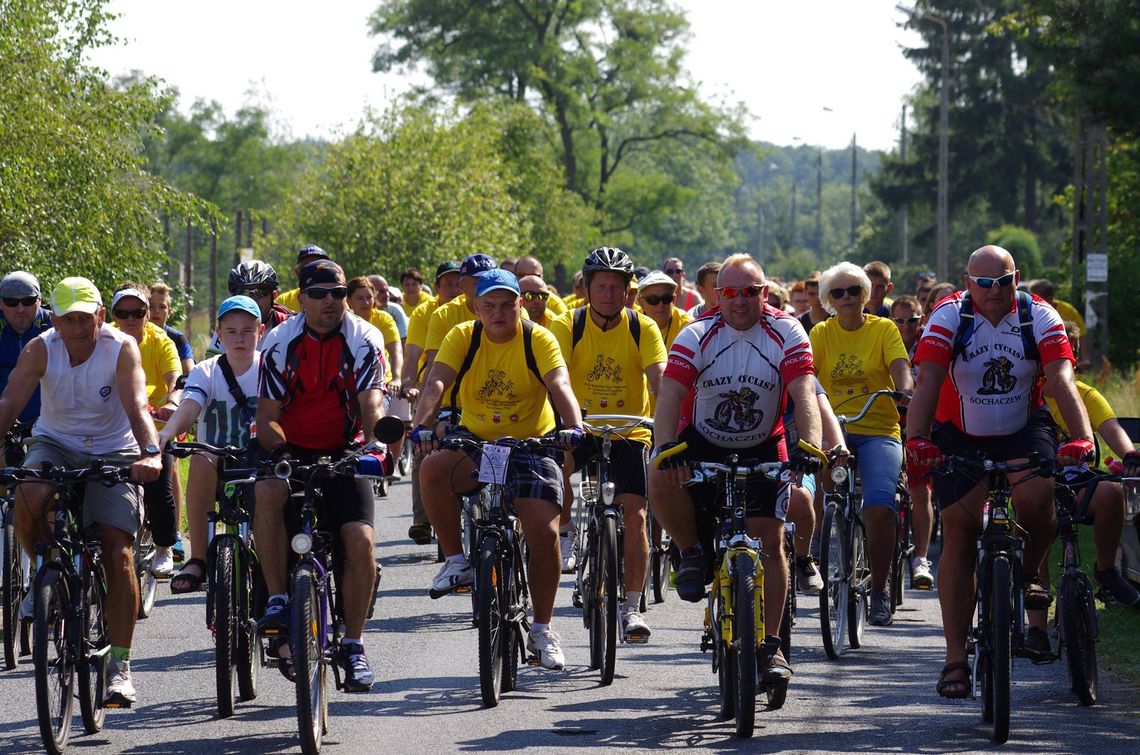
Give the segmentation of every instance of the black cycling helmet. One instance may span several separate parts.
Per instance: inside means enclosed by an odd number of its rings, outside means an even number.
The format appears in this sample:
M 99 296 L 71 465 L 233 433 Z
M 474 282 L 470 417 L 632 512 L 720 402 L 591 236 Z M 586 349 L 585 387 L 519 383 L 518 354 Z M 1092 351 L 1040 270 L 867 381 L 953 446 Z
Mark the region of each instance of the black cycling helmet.
M 244 288 L 253 287 L 271 288 L 275 292 L 278 288 L 278 279 L 277 274 L 273 267 L 267 263 L 259 260 L 242 261 L 229 272 L 228 289 L 231 295 L 236 295 L 242 292 Z
M 586 258 L 582 267 L 583 275 L 587 285 L 595 273 L 605 271 L 617 273 L 625 277 L 628 283 L 633 274 L 633 263 L 630 257 L 621 249 L 614 247 L 599 247 L 590 252 Z

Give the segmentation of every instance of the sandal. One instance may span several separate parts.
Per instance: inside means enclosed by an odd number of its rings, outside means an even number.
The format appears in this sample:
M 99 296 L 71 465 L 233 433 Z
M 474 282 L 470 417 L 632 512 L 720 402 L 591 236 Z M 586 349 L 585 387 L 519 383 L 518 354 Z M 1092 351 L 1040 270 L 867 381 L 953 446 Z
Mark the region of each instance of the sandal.
M 1024 587 L 1024 608 L 1027 610 L 1047 610 L 1053 601 L 1053 596 L 1050 590 L 1037 577 L 1033 577 L 1026 580 Z
M 936 690 L 941 697 L 949 699 L 961 699 L 968 698 L 972 694 L 971 669 L 969 663 L 962 661 L 945 664 L 941 672 L 939 680 L 936 686 Z M 966 672 L 963 678 L 947 678 L 956 672 Z
M 170 580 L 170 589 L 172 594 L 185 594 L 200 591 L 203 587 L 205 582 L 206 562 L 198 558 L 191 558 L 184 563 L 179 573 Z M 197 574 L 187 571 L 192 567 L 197 567 L 201 573 Z

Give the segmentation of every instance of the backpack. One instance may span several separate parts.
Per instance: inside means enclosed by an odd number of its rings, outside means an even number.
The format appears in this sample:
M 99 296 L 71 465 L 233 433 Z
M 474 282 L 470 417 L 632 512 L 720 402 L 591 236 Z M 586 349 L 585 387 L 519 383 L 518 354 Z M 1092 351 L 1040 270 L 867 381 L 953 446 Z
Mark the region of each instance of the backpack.
M 585 328 L 587 312 L 585 306 L 575 308 L 573 317 L 571 353 L 583 336 Z M 631 308 L 625 308 L 630 332 L 636 347 L 640 348 L 640 332 L 641 328 L 639 319 L 636 312 Z
M 1033 334 L 1032 325 L 1033 320 L 1031 295 L 1023 291 L 1018 291 L 1016 297 L 1020 335 L 1022 339 L 1025 359 L 1040 362 L 1039 350 Z M 974 329 L 974 307 L 971 297 L 967 294 L 962 297 L 962 303 L 960 313 L 960 322 L 954 338 L 951 361 L 956 360 L 965 350 L 972 337 Z
M 469 348 L 458 371 L 451 392 L 450 409 L 454 416 L 457 412 L 459 387 L 462 379 L 469 370 L 480 345 L 483 326 L 481 321 L 475 320 Z M 530 372 L 545 386 L 542 376 L 539 371 L 533 350 L 532 337 L 534 325 L 533 321 L 523 319 L 521 321 L 525 361 Z

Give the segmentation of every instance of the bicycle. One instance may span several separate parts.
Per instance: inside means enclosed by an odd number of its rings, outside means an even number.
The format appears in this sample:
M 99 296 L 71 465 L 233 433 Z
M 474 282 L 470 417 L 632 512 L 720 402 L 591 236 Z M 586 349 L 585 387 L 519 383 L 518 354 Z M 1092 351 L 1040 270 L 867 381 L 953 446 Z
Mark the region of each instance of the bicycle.
M 86 536 L 82 529 L 82 485 L 92 481 L 113 484 L 129 481 L 129 469 L 96 463 L 82 470 L 51 467 L 41 470 L 13 467 L 0 470 L 0 484 L 35 482 L 52 484 L 57 488 L 52 541 L 36 543 L 36 574 L 32 587 L 35 597 L 32 625 L 32 652 L 35 671 L 35 692 L 38 724 L 45 749 L 55 755 L 61 754 L 70 739 L 74 700 L 78 698 L 84 731 L 92 735 L 102 729 L 106 711 L 103 692 L 110 649 L 104 610 L 107 590 L 99 539 Z
M 31 562 L 16 538 L 14 523 L 14 490 L 8 490 L 0 499 L 0 533 L 3 539 L 2 562 L 2 611 L 4 662 L 5 668 L 9 670 L 16 668 L 19 657 L 30 654 L 30 622 L 20 620 L 19 607 L 25 596 L 31 576 Z M 30 433 L 31 425 L 27 423 L 16 423 L 8 432 L 4 440 L 4 457 L 7 463 L 14 467 L 22 464 L 25 454 L 24 442 Z
M 654 603 L 664 603 L 672 584 L 673 563 L 679 558 L 679 553 L 670 536 L 653 516 L 651 503 L 647 503 L 647 521 L 649 549 L 649 570 L 648 579 Z
M 1011 504 L 1012 486 L 1007 479 L 1010 473 L 1030 471 L 1019 483 L 1036 475 L 1052 474 L 1055 465 L 1053 459 L 1042 460 L 1033 452 L 1027 461 L 1014 464 L 981 457 L 946 456 L 942 466 L 934 470 L 935 474 L 963 473 L 983 476 L 988 482 L 988 492 L 983 504 L 983 531 L 978 540 L 975 613 L 968 639 L 969 650 L 973 656 L 973 697 L 981 686 L 984 722 L 993 724 L 993 740 L 1001 744 L 1008 740 L 1010 725 L 1010 688 L 1013 658 L 1024 646 L 1025 624 L 1024 600 L 1021 586 L 1026 581 L 1022 561 L 1023 543 Z
M 890 578 L 890 608 L 892 615 L 904 601 L 904 593 L 903 580 L 904 572 L 910 564 L 915 550 L 913 539 L 912 523 L 913 509 L 905 470 L 903 470 L 896 488 L 895 501 L 898 518 L 896 527 L 897 536 L 892 556 Z
M 440 440 L 440 447 L 452 450 L 479 450 L 485 461 L 480 466 L 480 481 L 487 483 L 478 493 L 479 509 L 472 509 L 476 546 L 474 597 L 477 614 L 480 693 L 483 705 L 488 708 L 497 706 L 503 693 L 516 689 L 519 658 L 529 665 L 538 665 L 537 657 L 527 657 L 526 642 L 530 627 L 530 600 L 527 579 L 527 553 L 520 522 L 510 509 L 505 496 L 510 454 L 517 450 L 534 450 L 553 446 L 554 438 L 546 437 L 519 440 L 508 438 L 486 441 L 452 435 Z M 501 449 L 494 452 L 500 464 L 487 460 L 488 448 Z
M 612 481 L 610 456 L 613 437 L 641 427 L 652 429 L 652 420 L 644 417 L 624 415 L 593 415 L 582 424 L 586 431 L 594 433 L 598 444 L 597 462 L 592 476 L 589 463 L 582 468 L 583 489 L 590 494 L 578 509 L 579 543 L 583 544 L 578 562 L 574 593 L 574 604 L 583 607 L 583 621 L 589 635 L 590 668 L 600 670 L 602 686 L 612 684 L 616 663 L 616 648 L 619 636 L 626 643 L 621 628 L 620 607 L 624 599 L 624 528 L 622 507 L 615 502 L 615 487 Z
M 714 588 L 708 595 L 700 651 L 713 651 L 712 666 L 718 676 L 719 712 L 723 718 L 735 718 L 736 734 L 743 738 L 751 737 L 755 726 L 756 699 L 758 692 L 764 692 L 769 711 L 781 708 L 786 700 L 788 679 L 766 679 L 760 671 L 781 646 L 784 636 L 771 643 L 765 635 L 763 543 L 747 534 L 745 481 L 751 475 L 762 475 L 773 481 L 785 481 L 794 463 L 810 468 L 819 464 L 811 462 L 766 462 L 742 461 L 732 454 L 725 463 L 693 461 L 688 464 L 696 475 L 713 477 L 717 493 Z M 657 456 L 655 463 L 659 466 L 667 458 L 688 448 L 683 442 Z M 817 459 L 825 459 L 824 453 L 801 440 L 798 447 Z M 786 621 L 781 623 L 781 632 L 787 631 L 791 625 Z
M 179 458 L 206 453 L 216 466 L 218 510 L 208 512 L 206 575 L 206 625 L 214 635 L 217 700 L 219 716 L 226 719 L 234 714 L 235 688 L 237 700 L 245 702 L 256 698 L 261 649 L 256 629 L 256 618 L 263 612 L 266 596 L 251 531 L 251 517 L 244 499 L 253 492 L 246 487 L 256 481 L 256 470 L 249 468 L 229 469 L 229 463 L 243 463 L 248 456 L 244 448 L 220 447 L 198 442 L 175 443 L 168 444 L 167 451 Z
M 824 650 L 829 659 L 836 659 L 843 653 L 845 638 L 852 650 L 861 647 L 864 627 L 869 609 L 871 586 L 866 530 L 862 517 L 862 496 L 853 453 L 845 466 L 833 466 L 829 473 L 835 489 L 825 495 L 825 506 L 820 535 L 819 566 L 825 587 L 820 592 L 820 621 Z M 855 416 L 836 415 L 845 433 L 848 425 L 863 420 L 877 398 L 887 396 L 896 400 L 905 397 L 901 392 L 883 389 L 870 393 L 862 409 Z

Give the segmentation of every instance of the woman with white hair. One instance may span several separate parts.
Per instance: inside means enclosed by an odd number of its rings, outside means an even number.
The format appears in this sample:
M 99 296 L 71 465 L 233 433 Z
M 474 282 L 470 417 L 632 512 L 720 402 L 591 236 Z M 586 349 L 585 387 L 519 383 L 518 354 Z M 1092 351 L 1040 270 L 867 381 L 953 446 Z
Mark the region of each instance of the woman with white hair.
M 863 310 L 871 295 L 871 282 L 862 268 L 848 262 L 842 262 L 824 271 L 820 279 L 820 299 L 825 309 L 834 316 L 816 325 L 809 335 L 819 379 L 836 414 L 854 415 L 861 409 L 869 394 L 881 389 L 899 390 L 909 394 L 914 390 L 907 352 L 898 330 L 890 319 L 867 314 Z M 895 491 L 903 460 L 898 411 L 894 403 L 886 399 L 878 399 L 863 419 L 848 426 L 847 446 L 855 454 L 863 490 L 863 518 L 866 525 L 872 584 L 870 623 L 884 627 L 891 623 L 888 577 L 896 536 Z

